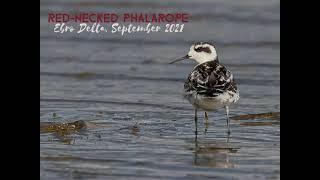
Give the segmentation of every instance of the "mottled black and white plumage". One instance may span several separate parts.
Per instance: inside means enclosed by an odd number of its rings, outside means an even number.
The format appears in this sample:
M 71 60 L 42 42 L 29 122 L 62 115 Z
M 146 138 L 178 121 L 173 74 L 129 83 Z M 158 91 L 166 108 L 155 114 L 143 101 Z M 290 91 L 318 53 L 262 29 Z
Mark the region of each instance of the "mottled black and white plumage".
M 230 133 L 229 122 L 229 106 L 239 100 L 239 92 L 235 80 L 233 79 L 233 75 L 226 67 L 219 63 L 219 62 L 216 50 L 213 44 L 205 42 L 199 42 L 192 45 L 187 55 L 182 58 L 178 59 L 173 62 L 176 62 L 185 59 L 193 59 L 198 63 L 191 72 L 186 80 L 184 85 L 185 97 L 193 106 L 195 109 L 195 120 L 197 120 L 197 111 L 198 109 L 206 111 L 215 111 L 221 108 L 225 108 L 227 115 L 228 133 Z
M 188 77 L 187 81 L 186 81 L 184 86 L 185 92 L 190 93 L 197 92 L 197 94 L 202 95 L 205 97 L 216 97 L 224 93 L 225 92 L 236 93 L 237 91 L 237 87 L 232 75 L 229 70 L 228 70 L 222 65 L 215 61 L 210 61 L 201 64 L 195 67 Z

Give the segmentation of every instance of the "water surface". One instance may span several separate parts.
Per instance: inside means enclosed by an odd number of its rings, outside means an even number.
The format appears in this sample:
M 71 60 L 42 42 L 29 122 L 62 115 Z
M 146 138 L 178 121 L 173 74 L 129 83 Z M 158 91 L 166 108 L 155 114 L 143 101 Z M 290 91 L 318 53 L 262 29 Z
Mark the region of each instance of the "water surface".
M 54 1 L 42 0 L 40 8 L 40 118 L 40 122 L 71 122 L 79 120 L 97 124 L 97 128 L 91 128 L 62 138 L 50 133 L 40 133 L 40 179 L 246 179 L 280 179 L 280 119 L 259 118 L 255 119 L 231 120 L 232 133 L 228 144 L 226 140 L 226 122 L 223 110 L 209 114 L 210 124 L 208 132 L 204 134 L 203 112 L 199 113 L 199 135 L 196 141 L 194 134 L 193 108 L 182 97 L 184 80 L 195 64 L 191 62 L 183 62 L 173 65 L 167 64 L 171 59 L 185 55 L 191 43 L 199 40 L 210 41 L 216 44 L 220 61 L 232 71 L 239 85 L 241 100 L 231 108 L 230 116 L 280 111 L 280 62 L 279 1 L 246 0 L 242 1 L 217 0 L 213 1 L 148 1 L 144 0 L 127 3 L 120 1 Z M 150 35 L 139 33 L 124 37 L 112 34 L 54 34 L 51 26 L 47 22 L 47 13 L 54 11 L 80 11 L 100 12 L 160 12 L 187 11 L 191 16 L 191 21 L 186 24 L 184 33 L 171 34 L 157 33 Z

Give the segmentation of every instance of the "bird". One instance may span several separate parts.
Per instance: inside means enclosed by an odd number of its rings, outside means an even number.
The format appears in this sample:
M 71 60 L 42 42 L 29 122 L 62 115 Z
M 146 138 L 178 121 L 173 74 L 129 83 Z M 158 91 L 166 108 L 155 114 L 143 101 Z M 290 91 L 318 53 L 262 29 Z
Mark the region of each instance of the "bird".
M 213 43 L 205 42 L 197 42 L 192 44 L 189 51 L 186 55 L 171 62 L 168 64 L 172 64 L 180 61 L 189 59 L 193 60 L 198 63 L 189 74 L 184 84 L 184 96 L 194 108 L 195 134 L 198 134 L 198 127 L 197 123 L 198 119 L 197 115 L 199 109 L 205 112 L 206 127 L 205 131 L 207 131 L 208 117 L 208 112 L 214 112 L 224 107 L 226 114 L 227 128 L 228 128 L 227 132 L 229 136 L 231 132 L 230 130 L 229 107 L 240 99 L 239 92 L 236 82 L 233 75 L 225 66 L 220 63 L 215 45 Z

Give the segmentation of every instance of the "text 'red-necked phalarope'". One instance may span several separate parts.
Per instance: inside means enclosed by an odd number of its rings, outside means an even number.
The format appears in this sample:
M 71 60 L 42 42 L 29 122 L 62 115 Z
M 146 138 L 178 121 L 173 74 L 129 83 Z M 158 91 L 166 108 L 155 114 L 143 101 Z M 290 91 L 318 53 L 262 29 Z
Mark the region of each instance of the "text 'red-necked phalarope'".
M 233 78 L 233 74 L 224 66 L 219 63 L 218 56 L 215 48 L 213 44 L 205 42 L 199 42 L 192 45 L 187 55 L 172 62 L 170 64 L 186 59 L 194 59 L 198 63 L 191 72 L 188 77 L 184 84 L 185 98 L 192 104 L 195 109 L 195 122 L 196 130 L 195 132 L 197 136 L 197 113 L 198 109 L 205 111 L 206 127 L 207 132 L 208 121 L 208 117 L 207 112 L 211 111 L 215 111 L 221 108 L 225 108 L 227 118 L 228 136 L 230 133 L 229 106 L 239 100 L 239 92 L 236 84 Z

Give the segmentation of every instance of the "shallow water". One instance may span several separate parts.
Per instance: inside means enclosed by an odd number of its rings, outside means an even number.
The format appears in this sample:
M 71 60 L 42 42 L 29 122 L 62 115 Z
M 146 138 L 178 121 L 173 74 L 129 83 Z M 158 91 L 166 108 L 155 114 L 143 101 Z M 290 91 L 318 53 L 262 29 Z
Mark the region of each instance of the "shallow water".
M 231 120 L 231 136 L 227 144 L 226 139 L 226 122 L 223 110 L 209 114 L 210 124 L 208 132 L 204 134 L 203 112 L 199 113 L 199 138 L 195 141 L 193 114 L 192 107 L 182 97 L 184 79 L 194 66 L 193 62 L 183 62 L 173 65 L 167 64 L 171 59 L 185 55 L 191 42 L 202 40 L 215 42 L 221 62 L 232 71 L 239 85 L 241 100 L 231 108 L 230 116 L 280 111 L 280 54 L 279 1 L 246 0 L 240 1 L 185 1 L 139 1 L 135 4 L 118 1 L 87 3 L 83 1 L 52 1 L 42 0 L 40 8 L 40 59 L 40 122 L 70 122 L 82 120 L 99 125 L 95 128 L 91 128 L 62 138 L 50 133 L 40 133 L 40 179 L 225 179 L 280 179 L 280 121 L 266 118 Z M 137 34 L 124 37 L 112 34 L 55 34 L 47 22 L 47 13 L 53 11 L 69 11 L 71 10 L 117 12 L 146 12 L 187 11 L 193 18 L 185 27 L 185 33 L 169 34 L 158 33 L 150 35 Z

